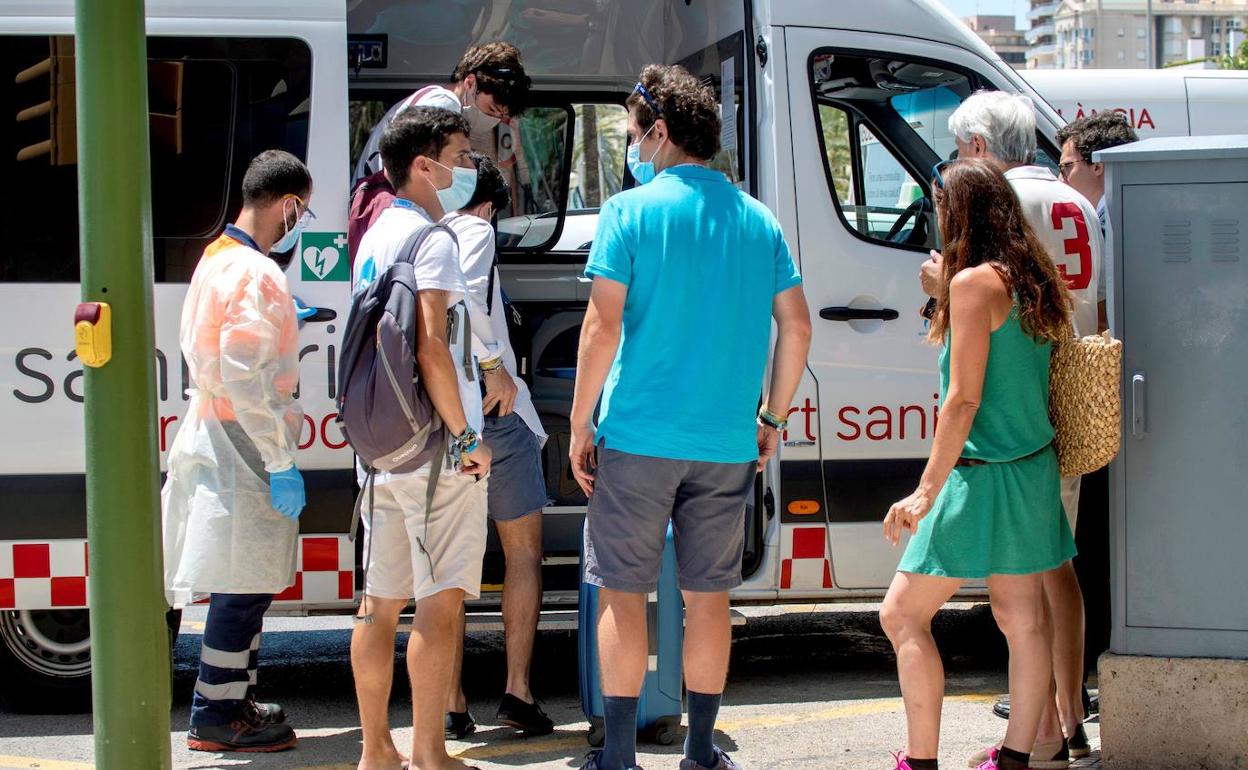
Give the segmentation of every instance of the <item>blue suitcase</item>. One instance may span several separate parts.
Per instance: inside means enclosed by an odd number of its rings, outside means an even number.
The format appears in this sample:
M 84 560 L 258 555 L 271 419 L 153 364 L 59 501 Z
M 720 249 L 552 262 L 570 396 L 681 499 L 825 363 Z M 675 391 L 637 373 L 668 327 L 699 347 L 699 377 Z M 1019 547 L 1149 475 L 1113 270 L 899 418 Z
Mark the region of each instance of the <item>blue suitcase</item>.
M 637 726 L 639 733 L 648 733 L 658 744 L 671 745 L 681 722 L 682 711 L 684 608 L 677 580 L 677 564 L 672 531 L 669 524 L 657 592 L 647 596 L 648 663 L 638 708 Z M 591 746 L 600 747 L 605 737 L 603 714 L 604 713 L 597 648 L 598 587 L 583 582 L 584 566 L 582 558 L 578 621 L 579 628 L 578 655 L 581 705 L 590 727 L 586 738 Z

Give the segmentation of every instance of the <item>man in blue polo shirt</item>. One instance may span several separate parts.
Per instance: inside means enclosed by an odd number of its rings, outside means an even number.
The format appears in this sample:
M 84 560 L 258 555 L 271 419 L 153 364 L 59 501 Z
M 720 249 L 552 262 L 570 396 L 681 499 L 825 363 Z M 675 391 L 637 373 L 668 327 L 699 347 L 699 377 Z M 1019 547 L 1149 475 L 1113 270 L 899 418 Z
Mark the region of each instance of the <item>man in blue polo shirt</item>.
M 681 770 L 731 770 L 737 766 L 713 743 L 712 735 L 727 672 L 731 634 L 728 591 L 741 583 L 744 508 L 757 471 L 776 451 L 806 359 L 810 335 L 809 315 L 799 276 L 777 221 L 763 205 L 740 191 L 706 164 L 719 150 L 719 110 L 713 93 L 680 67 L 650 65 L 629 99 L 629 167 L 640 187 L 617 194 L 603 205 L 586 272 L 594 281 L 581 336 L 573 410 L 571 460 L 575 476 L 590 498 L 585 539 L 585 579 L 601 588 L 598 639 L 604 699 L 606 743 L 585 762 L 587 770 L 626 770 L 635 767 L 636 711 L 647 664 L 646 595 L 656 589 L 667 525 L 673 523 L 681 587 L 687 611 L 685 667 L 689 726 Z M 763 388 L 773 317 L 779 328 L 769 387 Z M 591 422 L 600 394 L 603 398 L 598 429 Z

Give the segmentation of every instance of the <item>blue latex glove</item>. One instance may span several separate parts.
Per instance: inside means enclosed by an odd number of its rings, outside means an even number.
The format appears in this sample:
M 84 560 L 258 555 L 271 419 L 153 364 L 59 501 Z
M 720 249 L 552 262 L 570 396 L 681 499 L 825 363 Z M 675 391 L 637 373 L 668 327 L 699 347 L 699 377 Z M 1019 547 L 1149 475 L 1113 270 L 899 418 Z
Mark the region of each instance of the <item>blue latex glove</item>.
M 296 317 L 301 322 L 317 314 L 318 308 L 305 306 L 298 297 L 292 297 L 296 311 Z
M 270 485 L 271 501 L 273 508 L 283 515 L 293 520 L 297 520 L 306 503 L 306 496 L 303 478 L 297 467 L 293 466 L 286 470 L 270 474 Z

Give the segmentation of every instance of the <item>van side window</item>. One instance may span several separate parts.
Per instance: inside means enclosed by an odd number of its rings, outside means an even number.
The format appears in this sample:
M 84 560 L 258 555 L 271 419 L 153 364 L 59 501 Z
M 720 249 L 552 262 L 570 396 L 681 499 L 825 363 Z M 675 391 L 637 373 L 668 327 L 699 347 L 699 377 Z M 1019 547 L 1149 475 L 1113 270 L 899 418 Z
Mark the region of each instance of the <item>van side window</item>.
M 810 57 L 810 82 L 829 180 L 838 213 L 848 228 L 863 239 L 903 249 L 925 250 L 936 245 L 937 231 L 930 195 L 930 170 L 937 161 L 948 159 L 956 146 L 948 130 L 948 118 L 967 96 L 984 85 L 976 76 L 940 62 L 905 58 L 886 53 L 841 52 L 830 48 L 815 50 Z
M 869 240 L 900 246 L 928 246 L 932 229 L 931 206 L 926 204 L 925 191 L 889 149 L 881 143 L 868 125 L 858 121 L 848 112 L 833 106 L 820 104 L 818 108 L 825 164 L 836 207 L 845 225 L 858 235 Z
M 150 163 L 155 281 L 187 283 L 203 250 L 241 206 L 240 181 L 251 158 L 265 149 L 282 148 L 306 160 L 311 102 L 311 51 L 305 42 L 289 39 L 180 37 L 149 37 L 147 42 Z M 0 175 L 7 180 L 0 194 L 0 231 L 8 245 L 0 254 L 0 281 L 50 283 L 79 281 L 79 239 L 77 200 L 77 144 L 73 40 L 71 36 L 6 36 L 0 56 L 0 101 L 15 118 L 0 119 Z M 139 184 L 136 179 L 118 179 L 116 185 Z

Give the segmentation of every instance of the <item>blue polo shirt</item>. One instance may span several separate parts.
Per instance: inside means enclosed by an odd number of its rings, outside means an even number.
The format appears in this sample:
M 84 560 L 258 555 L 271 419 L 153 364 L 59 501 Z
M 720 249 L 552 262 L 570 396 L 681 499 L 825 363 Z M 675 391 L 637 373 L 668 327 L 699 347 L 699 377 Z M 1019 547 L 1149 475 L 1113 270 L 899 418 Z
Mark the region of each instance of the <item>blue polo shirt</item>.
M 682 460 L 739 463 L 757 460 L 756 416 L 769 347 L 773 296 L 802 282 L 777 221 L 764 205 L 734 187 L 722 173 L 695 164 L 666 169 L 649 184 L 614 195 L 602 207 L 585 274 L 617 281 L 628 286 L 620 347 L 605 386 L 597 436 L 610 448 L 632 454 Z

